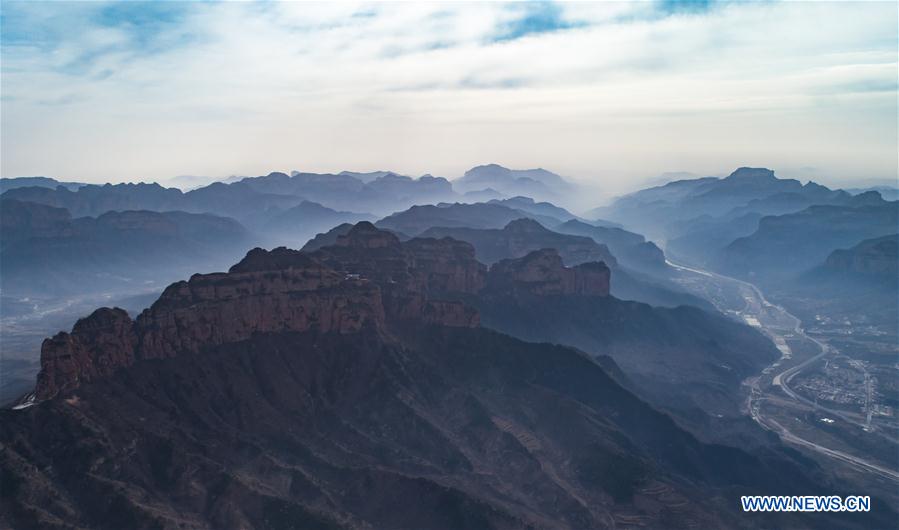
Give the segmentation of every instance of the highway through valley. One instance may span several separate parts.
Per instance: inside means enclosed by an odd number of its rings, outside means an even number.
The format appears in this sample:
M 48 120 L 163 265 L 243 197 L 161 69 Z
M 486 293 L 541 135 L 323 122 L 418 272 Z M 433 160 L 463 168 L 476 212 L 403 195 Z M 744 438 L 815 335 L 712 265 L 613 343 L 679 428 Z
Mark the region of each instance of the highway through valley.
M 782 307 L 769 302 L 758 287 L 745 281 L 668 261 L 668 265 L 680 272 L 678 282 L 690 291 L 708 300 L 722 312 L 739 319 L 756 328 L 770 338 L 781 353 L 781 357 L 763 370 L 761 374 L 746 381 L 749 391 L 746 408 L 751 417 L 764 429 L 775 432 L 784 441 L 846 463 L 859 469 L 877 474 L 899 483 L 899 471 L 848 453 L 821 445 L 794 432 L 764 413 L 763 402 L 773 402 L 781 406 L 794 406 L 807 409 L 814 407 L 867 430 L 870 426 L 870 417 L 822 407 L 795 392 L 789 385 L 791 380 L 804 370 L 824 359 L 837 353 L 833 347 L 823 341 L 807 335 L 801 325 L 801 321 Z M 806 340 L 816 345 L 819 352 L 798 363 L 794 362 L 789 341 Z

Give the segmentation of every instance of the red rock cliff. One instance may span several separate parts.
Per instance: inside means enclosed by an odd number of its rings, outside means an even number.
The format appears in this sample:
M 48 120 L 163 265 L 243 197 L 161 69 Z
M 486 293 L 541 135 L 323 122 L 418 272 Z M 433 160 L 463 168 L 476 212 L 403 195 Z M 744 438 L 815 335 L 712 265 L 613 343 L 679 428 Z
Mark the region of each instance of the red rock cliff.
M 141 358 L 170 357 L 186 353 L 197 353 L 206 348 L 247 339 L 255 332 L 304 331 L 336 332 L 341 334 L 358 332 L 366 322 L 383 327 L 384 315 L 379 288 L 370 282 L 351 279 L 316 263 L 305 268 L 220 274 L 196 275 L 187 282 L 179 282 L 168 287 L 157 302 L 138 317 L 136 324 Z
M 104 377 L 112 373 L 118 368 L 133 363 L 135 355 L 136 336 L 133 329 L 132 321 L 124 310 L 117 308 L 101 308 L 85 318 L 79 320 L 74 326 L 71 333 L 60 332 L 53 337 L 44 340 L 41 351 L 41 370 L 38 376 L 35 394 L 38 399 L 47 399 L 62 391 L 77 387 L 81 383 Z
M 479 325 L 478 312 L 462 303 L 442 297 L 449 293 L 475 293 L 484 285 L 485 267 L 475 260 L 472 246 L 454 240 L 416 240 L 403 244 L 392 234 L 377 229 L 369 223 L 360 223 L 334 245 L 309 254 L 281 247 L 270 251 L 254 249 L 227 273 L 197 275 L 169 286 L 151 307 L 143 312 L 133 323 L 122 309 L 101 309 L 76 324 L 71 334 L 62 332 L 42 345 L 42 369 L 38 377 L 37 396 L 43 400 L 139 360 L 198 354 L 209 348 L 250 338 L 254 333 L 313 331 L 344 334 L 357 332 L 369 325 L 389 333 L 390 322 L 413 320 L 444 325 L 473 327 Z

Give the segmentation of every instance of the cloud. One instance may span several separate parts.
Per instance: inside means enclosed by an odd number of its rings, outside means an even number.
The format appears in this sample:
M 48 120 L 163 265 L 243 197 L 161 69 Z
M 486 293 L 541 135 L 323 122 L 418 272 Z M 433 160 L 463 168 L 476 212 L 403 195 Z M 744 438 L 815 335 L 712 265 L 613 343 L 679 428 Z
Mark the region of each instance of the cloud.
M 563 9 L 556 3 L 544 1 L 509 4 L 509 9 L 515 13 L 515 18 L 500 25 L 498 33 L 494 36 L 493 40 L 498 41 L 512 40 L 529 35 L 548 33 L 574 28 L 584 24 L 567 20 L 563 17 Z
M 43 174 L 94 181 L 167 177 L 178 174 L 258 174 L 273 169 L 335 170 L 384 166 L 404 173 L 459 174 L 471 165 L 497 160 L 516 166 L 541 166 L 618 186 L 625 176 L 676 170 L 721 174 L 750 160 L 764 165 L 817 166 L 839 175 L 895 176 L 896 144 L 897 6 L 889 3 L 730 3 L 675 5 L 668 3 L 324 3 L 76 3 L 4 2 L 2 17 L 2 175 Z
M 658 2 L 658 10 L 665 14 L 680 13 L 704 13 L 713 7 L 717 3 L 713 0 L 662 0 Z

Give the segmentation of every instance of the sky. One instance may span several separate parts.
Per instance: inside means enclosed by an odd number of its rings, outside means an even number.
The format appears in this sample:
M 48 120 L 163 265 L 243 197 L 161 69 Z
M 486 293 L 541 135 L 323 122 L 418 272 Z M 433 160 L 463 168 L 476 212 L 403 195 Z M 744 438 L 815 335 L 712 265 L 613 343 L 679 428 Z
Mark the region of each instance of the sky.
M 359 4 L 167 2 L 3 2 L 0 6 L 0 172 L 4 177 L 39 175 L 88 182 L 152 181 L 183 175 L 220 177 L 294 170 L 319 172 L 389 170 L 411 175 L 431 174 L 453 178 L 475 165 L 494 162 L 515 168 L 543 167 L 576 180 L 616 191 L 668 172 L 684 171 L 704 175 L 726 174 L 739 166 L 766 166 L 785 176 L 845 183 L 897 178 L 897 95 L 899 28 L 897 2 L 809 2 L 389 3 Z

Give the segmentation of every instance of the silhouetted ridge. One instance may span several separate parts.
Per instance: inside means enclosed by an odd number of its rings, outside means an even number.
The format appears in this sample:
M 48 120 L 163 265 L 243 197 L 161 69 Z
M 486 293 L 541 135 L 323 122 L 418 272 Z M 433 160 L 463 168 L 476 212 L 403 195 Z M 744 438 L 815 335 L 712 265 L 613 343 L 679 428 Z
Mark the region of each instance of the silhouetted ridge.
M 371 223 L 366 221 L 362 221 L 353 226 L 345 235 L 338 236 L 336 246 L 346 246 L 356 248 L 367 248 L 367 249 L 392 247 L 397 248 L 401 245 L 398 237 L 386 230 L 380 230 Z
M 532 219 L 522 218 L 510 222 L 505 226 L 504 230 L 516 233 L 540 233 L 551 232 L 538 222 Z

